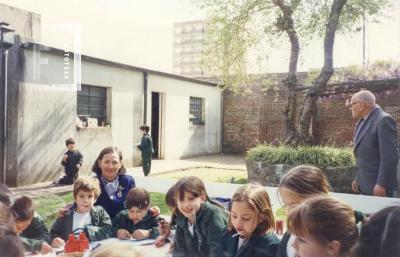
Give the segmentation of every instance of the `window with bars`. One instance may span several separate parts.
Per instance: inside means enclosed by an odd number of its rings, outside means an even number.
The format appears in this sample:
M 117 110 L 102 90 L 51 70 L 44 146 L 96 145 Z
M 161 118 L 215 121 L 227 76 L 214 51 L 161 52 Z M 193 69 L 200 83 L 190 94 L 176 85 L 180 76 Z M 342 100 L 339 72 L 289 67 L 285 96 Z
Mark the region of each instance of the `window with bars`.
M 189 119 L 190 124 L 193 125 L 204 125 L 205 123 L 205 98 L 195 97 L 190 97 Z
M 91 126 L 95 127 L 98 126 L 105 126 L 107 121 L 107 116 L 106 118 L 107 110 L 107 88 L 85 85 L 81 85 L 81 90 L 77 92 L 77 115 L 82 122 L 84 127 Z M 97 124 L 91 124 L 91 122 L 96 121 L 97 119 Z

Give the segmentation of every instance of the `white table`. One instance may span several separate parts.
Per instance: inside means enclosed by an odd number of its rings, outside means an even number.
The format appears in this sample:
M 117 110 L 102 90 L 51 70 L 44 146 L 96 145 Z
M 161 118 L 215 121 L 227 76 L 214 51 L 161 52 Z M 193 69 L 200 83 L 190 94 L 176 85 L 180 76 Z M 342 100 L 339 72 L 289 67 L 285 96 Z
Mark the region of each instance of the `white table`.
M 110 238 L 105 240 L 90 243 L 91 248 L 92 247 L 96 247 L 100 242 L 101 245 L 105 245 L 116 242 L 121 242 L 121 243 L 134 245 L 135 249 L 137 247 L 142 253 L 143 251 L 143 257 L 165 257 L 170 256 L 168 252 L 169 252 L 170 244 L 168 243 L 166 244 L 162 247 L 156 248 L 154 244 L 140 245 L 140 241 L 120 240 L 116 238 Z M 38 254 L 32 255 L 28 254 L 25 256 L 40 257 L 58 257 L 55 253 L 55 252 L 44 255 L 40 254 Z M 84 257 L 88 257 L 90 253 L 91 252 L 86 252 L 88 253 L 85 253 Z

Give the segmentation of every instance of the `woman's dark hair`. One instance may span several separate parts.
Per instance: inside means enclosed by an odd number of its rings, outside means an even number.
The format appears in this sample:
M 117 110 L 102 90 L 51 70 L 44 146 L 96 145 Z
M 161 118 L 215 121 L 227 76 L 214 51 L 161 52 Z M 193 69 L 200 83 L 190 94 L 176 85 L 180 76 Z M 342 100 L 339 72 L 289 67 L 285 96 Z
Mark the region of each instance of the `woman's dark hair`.
M 396 257 L 400 256 L 400 206 L 390 206 L 372 215 L 364 225 L 362 226 L 359 240 L 356 249 L 356 257 Z
M 97 158 L 94 163 L 92 167 L 92 172 L 96 173 L 99 176 L 101 176 L 101 169 L 99 165 L 99 161 L 100 161 L 103 159 L 104 155 L 108 154 L 117 153 L 119 157 L 119 161 L 122 162 L 122 158 L 123 159 L 121 150 L 119 148 L 111 146 L 107 147 L 102 150 Z M 120 175 L 126 174 L 126 169 L 122 163 L 121 162 L 121 166 L 117 174 Z
M 25 251 L 21 240 L 16 234 L 13 230 L 3 224 L 0 224 L 0 248 L 1 256 L 4 257 L 24 257 L 24 251 Z
M 23 196 L 16 199 L 12 207 L 11 206 L 11 210 L 15 218 L 15 220 L 24 221 L 32 219 L 35 210 L 34 207 L 33 202 L 31 198 L 26 196 Z

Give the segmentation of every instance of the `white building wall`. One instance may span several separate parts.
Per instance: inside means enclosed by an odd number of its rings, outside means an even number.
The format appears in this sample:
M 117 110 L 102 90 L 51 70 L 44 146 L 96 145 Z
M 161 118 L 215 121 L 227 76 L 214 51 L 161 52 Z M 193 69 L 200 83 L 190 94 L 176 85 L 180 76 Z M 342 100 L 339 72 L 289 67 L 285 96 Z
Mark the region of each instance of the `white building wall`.
M 122 150 L 125 166 L 137 165 L 139 162 L 139 157 L 140 153 L 136 150 L 135 143 L 140 139 L 139 128 L 142 122 L 143 96 L 143 73 L 94 63 L 83 62 L 82 67 L 82 84 L 94 86 L 106 87 L 110 89 L 106 94 L 111 94 L 111 106 L 106 107 L 111 115 L 108 119 L 111 123 L 111 128 L 86 128 L 79 132 L 79 134 L 84 134 L 85 130 L 91 130 L 92 132 L 98 130 L 110 130 L 109 135 L 105 135 L 110 139 L 102 138 L 95 140 L 85 140 L 85 144 L 92 149 L 94 144 L 98 144 L 96 152 L 90 151 L 90 155 L 86 159 L 92 164 L 102 148 L 111 145 L 116 146 Z M 104 134 L 99 135 L 104 137 Z
M 163 112 L 165 116 L 164 119 L 163 129 L 164 141 L 161 142 L 165 159 L 177 159 L 195 155 L 217 153 L 221 151 L 221 92 L 219 88 L 181 80 L 158 76 L 160 75 L 149 74 L 148 101 L 148 110 L 151 110 L 151 92 L 156 92 L 163 93 L 165 102 Z M 189 105 L 191 96 L 205 98 L 205 125 L 191 126 L 189 122 Z M 148 112 L 147 120 L 151 122 L 151 112 Z

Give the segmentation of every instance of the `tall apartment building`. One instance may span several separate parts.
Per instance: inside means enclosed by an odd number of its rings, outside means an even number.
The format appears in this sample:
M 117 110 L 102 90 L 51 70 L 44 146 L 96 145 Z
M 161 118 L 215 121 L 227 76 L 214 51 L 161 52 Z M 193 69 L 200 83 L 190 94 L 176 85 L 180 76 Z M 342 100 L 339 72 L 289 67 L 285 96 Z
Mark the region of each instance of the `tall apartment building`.
M 180 22 L 174 24 L 173 47 L 173 73 L 185 76 L 192 77 L 197 77 L 206 76 L 205 71 L 203 63 L 204 45 L 205 38 L 206 34 L 206 20 L 196 20 L 198 21 Z

